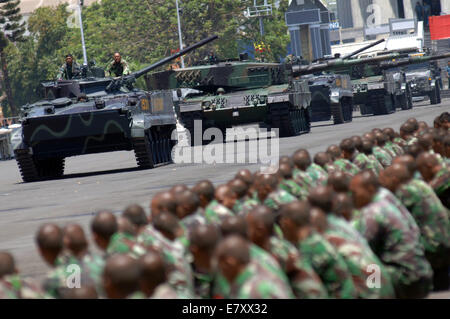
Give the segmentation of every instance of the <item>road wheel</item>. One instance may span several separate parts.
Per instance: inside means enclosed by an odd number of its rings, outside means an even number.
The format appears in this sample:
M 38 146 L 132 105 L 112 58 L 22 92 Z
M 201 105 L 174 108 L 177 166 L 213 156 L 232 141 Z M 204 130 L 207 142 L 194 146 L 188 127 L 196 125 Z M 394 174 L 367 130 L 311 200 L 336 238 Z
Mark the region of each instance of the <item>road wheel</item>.
M 153 168 L 155 164 L 152 144 L 150 138 L 150 133 L 148 130 L 143 138 L 135 138 L 133 141 L 133 146 L 137 163 L 140 168 L 149 169 Z

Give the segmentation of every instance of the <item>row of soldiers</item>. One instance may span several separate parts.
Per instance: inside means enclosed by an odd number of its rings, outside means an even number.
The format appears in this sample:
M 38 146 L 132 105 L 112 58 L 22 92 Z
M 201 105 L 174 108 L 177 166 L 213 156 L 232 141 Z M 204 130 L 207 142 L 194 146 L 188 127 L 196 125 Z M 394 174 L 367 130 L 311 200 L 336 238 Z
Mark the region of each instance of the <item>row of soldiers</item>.
M 183 184 L 176 185 L 169 190 L 158 193 L 151 199 L 149 216 L 140 205 L 129 206 L 119 216 L 107 211 L 98 212 L 91 222 L 92 239 L 103 254 L 95 254 L 89 247 L 87 236 L 80 224 L 69 224 L 63 228 L 53 223 L 42 225 L 36 236 L 36 244 L 43 259 L 52 269 L 40 285 L 22 277 L 16 269 L 12 254 L 0 252 L 0 297 L 11 298 L 307 298 L 424 298 L 432 291 L 449 289 L 450 225 L 449 221 L 450 195 L 450 115 L 447 111 L 435 119 L 433 128 L 412 118 L 402 125 L 399 134 L 390 128 L 373 130 L 362 135 L 344 139 L 339 145 L 332 145 L 312 158 L 307 150 L 301 148 L 291 156 L 281 156 L 276 174 L 253 173 L 248 170 L 240 170 L 231 181 L 216 187 L 206 179 L 190 188 Z

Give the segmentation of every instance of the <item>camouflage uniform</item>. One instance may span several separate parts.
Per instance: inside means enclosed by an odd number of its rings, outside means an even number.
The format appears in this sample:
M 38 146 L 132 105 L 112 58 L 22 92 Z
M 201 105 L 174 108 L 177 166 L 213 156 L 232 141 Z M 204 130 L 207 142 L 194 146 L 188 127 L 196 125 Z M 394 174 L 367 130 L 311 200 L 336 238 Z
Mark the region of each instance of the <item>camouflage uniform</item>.
M 186 229 L 189 234 L 194 228 L 207 223 L 202 211 L 201 210 L 197 210 L 196 212 L 185 217 L 181 220 L 180 221 L 181 226 Z
M 347 299 L 356 297 L 356 293 L 351 276 L 345 262 L 342 258 L 328 241 L 318 233 L 312 232 L 307 238 L 302 240 L 299 244 L 299 250 L 302 255 L 312 266 L 315 271 L 322 281 L 327 290 L 329 296 L 333 298 L 345 298 Z
M 213 287 L 215 278 L 213 274 L 206 273 L 202 273 L 198 271 L 197 272 L 194 267 L 193 272 L 193 276 L 194 286 L 195 296 L 202 299 L 209 299 L 214 298 L 213 293 Z
M 403 139 L 400 137 L 395 137 L 393 140 L 393 142 L 401 147 L 402 147 L 406 146 L 407 142 Z
M 128 75 L 131 73 L 127 62 L 126 61 L 122 59 L 120 63 L 116 63 L 115 61 L 112 61 L 109 65 L 106 71 L 107 76 L 113 76 L 113 72 L 115 77 L 119 77 L 123 75 Z
M 443 204 L 443 205 L 449 209 L 450 209 L 450 171 L 447 167 L 442 167 L 438 173 L 435 176 L 429 183 L 429 184 L 432 188 Z
M 308 299 L 327 298 L 328 296 L 326 289 L 320 279 L 306 259 L 302 257 L 294 245 L 287 241 L 274 236 L 270 237 L 270 245 L 269 250 L 272 255 L 279 263 L 284 272 L 288 275 L 291 287 L 296 298 L 303 299 Z
M 400 186 L 395 193 L 396 197 L 400 200 L 411 213 L 418 225 L 421 233 L 420 240 L 423 245 L 426 252 L 437 253 L 441 248 L 450 246 L 450 228 L 448 211 L 443 205 L 430 186 L 420 180 L 412 180 Z
M 158 285 L 154 291 L 154 292 L 150 298 L 151 299 L 185 299 L 185 297 L 176 292 L 169 284 L 165 283 Z
M 300 170 L 298 169 L 294 169 L 293 172 L 293 179 L 298 185 L 306 190 L 308 190 L 314 187 L 314 183 L 312 179 L 309 174 L 305 171 Z
M 233 212 L 238 215 L 243 216 L 245 217 L 253 208 L 260 204 L 258 200 L 251 198 L 244 197 L 236 201 L 236 202 L 233 208 Z
M 80 75 L 81 71 L 80 65 L 74 61 L 73 60 L 71 68 L 65 63 L 60 67 L 59 72 L 57 78 L 59 80 L 70 80 Z
M 409 138 L 406 141 L 406 145 L 409 146 L 413 145 L 414 144 L 418 141 L 418 138 L 413 136 Z
M 0 299 L 43 299 L 47 297 L 41 289 L 35 282 L 30 279 L 26 279 L 17 274 L 5 276 L 0 280 Z
M 360 152 L 353 158 L 353 162 L 360 170 L 364 170 L 368 169 L 372 170 L 377 176 L 379 174 L 378 170 L 375 168 L 375 164 L 374 161 L 370 160 L 368 156 L 365 154 Z
M 397 155 L 393 148 L 391 147 L 386 146 L 388 145 L 384 145 L 382 148 L 384 151 L 390 155 L 392 159 L 396 157 Z
M 279 209 L 281 205 L 289 203 L 295 201 L 296 199 L 294 196 L 282 189 L 278 189 L 270 193 L 265 200 L 263 204 L 270 208 L 274 210 L 278 210 Z
M 349 174 L 353 176 L 359 173 L 360 170 L 359 170 L 358 166 L 357 166 L 348 160 L 344 158 L 339 158 L 334 161 L 334 165 L 335 165 L 340 168 L 340 170 Z
M 292 180 L 287 179 L 283 179 L 279 184 L 279 188 L 289 193 L 297 198 L 297 199 L 302 200 L 306 200 L 308 195 L 308 194 L 307 190 Z
M 122 232 L 118 232 L 111 236 L 110 241 L 106 250 L 106 255 L 109 256 L 116 253 L 122 254 L 126 254 L 136 259 L 142 256 L 146 253 L 146 249 L 142 245 L 138 244 L 137 239 L 133 235 Z
M 293 296 L 290 287 L 285 282 L 277 280 L 265 272 L 257 268 L 255 264 L 249 263 L 245 269 L 239 274 L 230 287 L 230 298 L 235 299 L 291 299 Z
M 329 176 L 332 173 L 340 171 L 342 171 L 342 169 L 334 164 L 333 164 L 327 163 L 329 164 L 325 164 L 325 169 Z
M 324 185 L 326 185 L 328 174 L 322 167 L 314 163 L 313 163 L 307 168 L 306 172 L 308 173 L 312 180 L 315 186 Z
M 194 290 L 193 286 L 192 271 L 190 264 L 192 257 L 186 250 L 185 247 L 181 241 L 177 239 L 171 241 L 164 236 L 150 224 L 146 226 L 137 238 L 137 242 L 146 248 L 158 251 L 163 257 L 167 265 L 169 274 L 168 283 L 179 293 L 188 296 L 192 296 Z
M 391 165 L 393 159 L 392 157 L 387 151 L 382 148 L 378 146 L 374 146 L 372 150 L 373 154 L 376 158 L 382 165 L 385 168 Z
M 216 200 L 212 200 L 205 209 L 205 216 L 207 223 L 211 223 L 217 225 L 219 225 L 222 221 L 228 217 L 233 216 L 234 216 L 234 213 L 229 209 L 221 204 Z
M 395 294 L 389 275 L 387 271 L 381 262 L 372 251 L 369 247 L 366 241 L 362 239 L 360 235 L 354 235 L 355 230 L 350 230 L 351 226 L 347 227 L 343 225 L 346 221 L 330 214 L 328 218 L 330 226 L 325 232 L 323 236 L 332 244 L 338 253 L 344 260 L 352 276 L 353 283 L 355 287 L 357 297 L 365 299 L 394 298 Z M 380 270 L 380 287 L 370 287 L 369 281 L 374 270 L 373 266 L 377 266 Z
M 387 141 L 385 144 L 385 148 L 389 150 L 394 154 L 396 154 L 393 156 L 399 156 L 404 154 L 404 152 L 402 148 L 398 145 L 395 143 L 391 141 Z
M 423 248 L 419 240 L 419 234 L 413 230 L 397 207 L 377 194 L 370 204 L 361 209 L 359 220 L 356 226 L 361 233 L 365 237 L 375 253 L 379 257 L 386 267 L 389 273 L 398 298 L 406 295 L 409 287 L 419 284 L 426 292 L 431 281 L 432 273 L 430 265 L 425 258 Z

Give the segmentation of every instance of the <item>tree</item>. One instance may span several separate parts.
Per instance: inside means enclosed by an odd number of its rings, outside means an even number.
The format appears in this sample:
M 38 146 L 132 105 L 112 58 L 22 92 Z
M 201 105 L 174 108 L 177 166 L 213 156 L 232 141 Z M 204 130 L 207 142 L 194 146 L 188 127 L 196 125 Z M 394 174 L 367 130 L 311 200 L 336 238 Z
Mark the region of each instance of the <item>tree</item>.
M 0 62 L 2 67 L 3 85 L 4 92 L 8 101 L 8 105 L 13 116 L 17 115 L 17 111 L 13 95 L 9 76 L 8 67 L 7 55 L 5 54 L 5 50 L 9 44 L 23 41 L 23 36 L 25 32 L 25 23 L 21 21 L 23 18 L 20 12 L 19 3 L 20 5 L 20 0 L 0 0 L 1 7 L 0 8 L 0 21 L 3 25 L 3 31 L 0 31 Z

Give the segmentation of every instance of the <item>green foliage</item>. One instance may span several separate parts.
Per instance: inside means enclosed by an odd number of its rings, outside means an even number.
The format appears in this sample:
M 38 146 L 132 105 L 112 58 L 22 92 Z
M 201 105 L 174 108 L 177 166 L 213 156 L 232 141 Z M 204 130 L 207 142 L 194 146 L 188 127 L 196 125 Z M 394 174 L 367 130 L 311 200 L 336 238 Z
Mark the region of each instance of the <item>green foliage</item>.
M 89 60 L 95 59 L 97 66 L 106 67 L 115 52 L 120 52 L 133 70 L 137 70 L 171 54 L 179 46 L 175 0 L 103 0 L 83 9 L 83 15 L 87 53 Z M 271 47 L 271 56 L 266 56 L 271 60 L 278 60 L 286 55 L 286 48 L 289 38 L 284 20 L 284 14 L 288 4 L 287 0 L 281 1 L 281 8 L 270 17 L 264 18 L 265 29 L 266 33 L 264 37 L 259 36 L 259 19 L 248 19 L 243 15 L 246 8 L 253 5 L 253 0 L 179 0 L 181 11 L 181 20 L 183 36 L 183 44 L 186 46 L 214 34 L 219 35 L 220 39 L 186 56 L 185 61 L 187 65 L 197 60 L 204 58 L 209 50 L 213 49 L 220 58 L 234 58 L 238 56 L 238 42 L 242 40 L 250 42 L 263 42 Z M 40 81 L 54 78 L 63 62 L 65 54 L 72 53 L 79 64 L 82 59 L 81 37 L 79 28 L 70 28 L 67 22 L 73 17 L 66 4 L 55 7 L 41 7 L 32 14 L 28 21 L 29 36 L 24 43 L 6 49 L 10 66 L 10 74 L 15 100 L 18 105 L 38 100 L 36 89 Z

